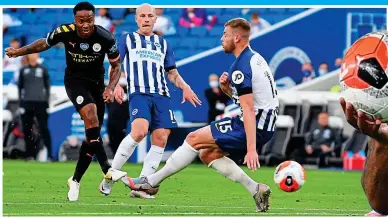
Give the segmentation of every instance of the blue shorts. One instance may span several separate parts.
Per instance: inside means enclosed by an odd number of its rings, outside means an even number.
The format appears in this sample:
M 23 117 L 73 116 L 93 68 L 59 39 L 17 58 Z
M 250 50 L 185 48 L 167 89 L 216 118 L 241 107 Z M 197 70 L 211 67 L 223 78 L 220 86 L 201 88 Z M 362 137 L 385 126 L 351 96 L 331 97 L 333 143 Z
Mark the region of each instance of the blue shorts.
M 212 135 L 220 149 L 231 154 L 235 152 L 239 152 L 246 153 L 247 149 L 246 133 L 244 127 L 243 121 L 238 117 L 231 118 L 227 117 L 220 120 L 214 121 L 210 124 Z M 261 149 L 268 141 L 272 139 L 274 132 L 272 131 L 265 131 L 257 129 L 256 134 L 256 148 L 259 154 Z
M 170 104 L 170 98 L 156 94 L 155 95 L 139 94 L 134 94 L 129 97 L 129 103 L 130 121 L 133 122 L 137 118 L 143 118 L 149 121 L 149 129 L 151 132 L 156 129 L 160 129 L 162 128 L 166 129 L 177 128 L 177 123 L 175 117 L 171 109 Z

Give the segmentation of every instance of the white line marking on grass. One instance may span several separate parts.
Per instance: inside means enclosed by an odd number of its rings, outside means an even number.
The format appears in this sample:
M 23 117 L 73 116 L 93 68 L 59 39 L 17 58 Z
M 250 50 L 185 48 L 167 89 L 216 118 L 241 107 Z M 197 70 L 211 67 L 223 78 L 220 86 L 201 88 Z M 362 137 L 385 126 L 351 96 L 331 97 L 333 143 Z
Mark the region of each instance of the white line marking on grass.
M 140 213 L 128 212 L 106 212 L 108 213 L 100 212 L 96 212 L 98 213 L 92 212 L 89 213 L 85 212 L 75 212 L 71 213 L 19 213 L 21 214 L 13 213 L 5 213 L 2 215 L 7 216 L 29 215 L 37 216 L 42 215 L 73 215 L 71 216 L 80 215 L 259 215 L 257 214 L 263 215 L 267 215 L 271 216 L 276 215 L 323 215 L 338 216 L 349 215 L 347 214 L 325 213 L 273 213 L 269 212 L 265 213 L 221 213 L 223 212 L 215 213 L 191 212 L 163 212 L 147 213 L 149 212 L 144 213 L 138 212 Z
M 188 208 L 208 208 L 231 209 L 251 209 L 255 207 L 241 206 L 225 206 L 205 205 L 165 205 L 149 204 L 143 205 L 137 204 L 115 203 L 117 204 L 107 203 L 83 203 L 73 202 L 75 203 L 65 202 L 62 203 L 58 202 L 30 202 L 32 203 L 24 202 L 3 202 L 3 208 L 5 204 L 12 205 L 54 205 L 89 206 L 114 206 L 137 207 L 165 207 Z M 280 208 L 272 207 L 270 211 L 277 210 L 295 210 L 297 209 L 307 211 L 336 211 L 343 212 L 341 211 L 348 212 L 369 212 L 366 210 L 347 209 L 331 208 Z

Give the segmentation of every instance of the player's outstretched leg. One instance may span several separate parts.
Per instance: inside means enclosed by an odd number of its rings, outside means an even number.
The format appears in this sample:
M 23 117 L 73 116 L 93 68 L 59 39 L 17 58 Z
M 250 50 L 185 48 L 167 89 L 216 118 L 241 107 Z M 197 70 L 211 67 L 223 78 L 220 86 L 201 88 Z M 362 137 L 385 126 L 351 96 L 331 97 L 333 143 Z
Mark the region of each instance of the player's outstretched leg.
M 165 145 L 166 147 L 167 140 L 169 135 L 171 131 L 170 129 L 157 129 L 152 132 L 151 139 L 151 147 L 144 160 L 142 170 L 140 174 L 140 177 L 145 177 L 151 175 L 156 172 L 159 166 L 163 156 Z M 139 191 L 133 190 L 130 192 L 130 196 L 133 197 L 141 198 L 146 199 L 152 199 L 156 197 L 154 195 L 150 195 L 143 191 Z
M 242 184 L 248 191 L 252 195 L 256 205 L 256 212 L 266 212 L 269 208 L 269 198 L 271 194 L 271 191 L 268 185 L 258 183 L 253 180 L 232 160 L 224 155 L 223 151 L 220 149 L 203 149 L 200 153 L 200 158 L 203 163 L 217 170 L 217 172 L 235 182 Z
M 112 162 L 112 168 L 119 171 L 122 167 L 128 160 L 133 153 L 138 143 L 143 140 L 144 137 L 148 134 L 148 130 L 149 124 L 148 120 L 143 118 L 137 118 L 132 122 L 131 127 L 131 132 L 121 142 Z M 104 180 L 100 184 L 99 189 L 101 193 L 107 196 L 111 193 L 112 187 L 113 184 Z

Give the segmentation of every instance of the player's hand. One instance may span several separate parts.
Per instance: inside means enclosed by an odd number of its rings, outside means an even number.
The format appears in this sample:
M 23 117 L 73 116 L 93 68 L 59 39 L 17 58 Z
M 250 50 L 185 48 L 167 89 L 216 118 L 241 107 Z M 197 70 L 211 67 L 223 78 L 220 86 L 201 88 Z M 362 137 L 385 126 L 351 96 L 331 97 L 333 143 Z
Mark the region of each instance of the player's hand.
M 313 150 L 311 146 L 309 144 L 308 147 L 307 145 L 305 149 L 307 153 L 307 154 L 311 155 L 313 152 Z
M 224 91 L 228 89 L 229 87 L 230 82 L 228 78 L 228 74 L 229 76 L 228 72 L 224 72 L 220 77 L 219 80 L 220 88 Z
M 190 86 L 187 86 L 183 88 L 183 97 L 182 104 L 186 102 L 186 100 L 190 102 L 195 108 L 197 104 L 200 105 L 201 105 L 202 102 L 200 101 L 198 97 L 191 88 Z
M 120 104 L 122 104 L 124 96 L 124 89 L 119 85 L 117 85 L 114 90 L 114 97 L 116 101 Z
M 106 88 L 103 94 L 104 102 L 106 102 L 110 103 L 114 101 L 114 97 L 113 92 L 111 88 Z
M 320 147 L 323 152 L 328 152 L 332 149 L 326 145 L 321 145 Z
M 244 163 L 242 164 L 247 164 L 248 168 L 253 171 L 254 171 L 258 168 L 260 168 L 259 157 L 256 151 L 250 151 L 252 152 L 247 152 L 247 153 L 244 159 Z
M 365 134 L 376 140 L 381 143 L 386 144 L 388 144 L 388 125 L 380 120 L 371 118 L 369 117 L 364 113 L 360 111 L 356 111 L 356 110 L 351 103 L 347 102 L 342 98 L 341 97 L 340 102 L 340 103 L 347 119 L 348 123 Z
M 15 58 L 21 55 L 18 54 L 18 51 L 20 50 L 10 47 L 8 48 L 6 48 L 5 51 L 6 55 L 11 58 Z

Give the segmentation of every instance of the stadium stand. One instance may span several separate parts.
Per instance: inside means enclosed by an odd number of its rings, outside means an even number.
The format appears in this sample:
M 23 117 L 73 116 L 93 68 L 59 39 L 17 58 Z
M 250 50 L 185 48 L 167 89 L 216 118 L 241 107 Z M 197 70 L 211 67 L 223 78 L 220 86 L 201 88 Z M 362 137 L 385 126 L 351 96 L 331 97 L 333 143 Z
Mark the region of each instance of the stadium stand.
M 203 26 L 189 29 L 184 27 L 179 26 L 178 22 L 183 9 L 174 8 L 174 9 L 164 9 L 164 15 L 171 17 L 177 29 L 177 34 L 166 37 L 171 44 L 175 52 L 176 59 L 181 60 L 185 58 L 220 45 L 220 40 L 223 30 L 223 26 L 225 22 L 232 18 L 240 16 L 249 19 L 249 16 L 242 15 L 242 9 L 228 8 L 227 9 L 213 8 L 207 9 L 208 15 L 218 15 L 219 18 L 214 27 L 209 30 Z M 51 8 L 49 9 L 37 9 L 32 12 L 28 9 L 19 9 L 15 11 L 8 9 L 4 10 L 24 23 L 20 26 L 10 27 L 3 37 L 3 48 L 9 47 L 9 41 L 13 38 L 26 37 L 26 43 L 30 43 L 41 37 L 45 37 L 48 31 L 50 31 L 60 24 L 68 22 L 72 22 L 73 18 L 72 10 L 70 8 L 60 9 Z M 63 85 L 63 75 L 65 59 L 63 48 L 54 48 L 42 53 L 42 58 L 44 58 L 44 64 L 49 67 L 51 78 L 52 85 Z M 259 12 L 262 17 L 272 24 L 276 23 L 303 11 L 305 9 L 292 9 L 279 8 L 275 9 L 250 9 L 250 12 Z M 118 39 L 123 32 L 130 31 L 135 31 L 137 28 L 134 18 L 134 14 L 128 14 L 121 22 L 117 22 L 116 29 L 114 33 Z M 110 8 L 109 12 L 114 20 L 121 20 L 126 9 L 120 8 Z M 2 76 L 4 77 L 3 84 L 7 84 L 11 80 L 13 72 L 7 72 Z

